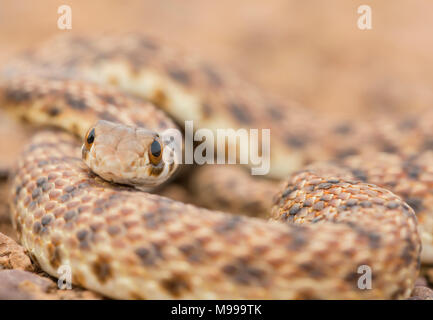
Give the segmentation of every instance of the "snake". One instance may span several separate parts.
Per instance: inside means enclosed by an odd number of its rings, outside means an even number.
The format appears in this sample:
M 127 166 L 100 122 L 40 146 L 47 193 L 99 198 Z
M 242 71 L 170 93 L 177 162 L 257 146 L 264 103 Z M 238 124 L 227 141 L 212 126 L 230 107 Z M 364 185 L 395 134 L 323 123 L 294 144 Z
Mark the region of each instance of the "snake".
M 24 149 L 11 173 L 10 203 L 12 220 L 20 242 L 43 270 L 56 278 L 59 266 L 69 265 L 73 283 L 115 299 L 403 299 L 409 297 L 422 263 L 431 263 L 433 159 L 432 112 L 426 109 L 422 114 L 376 115 L 371 121 L 345 121 L 326 114 L 318 115 L 292 102 L 272 97 L 225 69 L 204 61 L 190 53 L 143 34 L 75 36 L 58 37 L 11 60 L 1 71 L 0 106 L 28 126 L 39 128 Z M 197 128 L 271 128 L 271 167 L 268 177 L 253 177 L 243 167 L 207 165 L 193 171 L 189 184 L 198 204 L 190 204 L 153 193 L 152 188 L 171 181 L 180 166 L 165 161 L 161 154 L 169 147 L 160 134 L 164 129 L 177 128 L 186 120 L 193 120 Z M 359 286 L 364 267 L 371 271 L 372 287 Z

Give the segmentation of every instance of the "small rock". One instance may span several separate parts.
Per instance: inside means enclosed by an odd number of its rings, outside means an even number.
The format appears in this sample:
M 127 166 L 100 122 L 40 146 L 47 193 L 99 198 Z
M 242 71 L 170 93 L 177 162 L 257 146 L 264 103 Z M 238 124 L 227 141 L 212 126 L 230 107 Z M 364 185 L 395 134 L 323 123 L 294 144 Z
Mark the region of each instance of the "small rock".
M 415 282 L 415 287 L 418 286 L 424 286 L 424 287 L 428 285 L 427 280 L 425 277 L 420 276 Z
M 48 279 L 26 271 L 20 270 L 4 270 L 0 272 L 0 283 L 2 284 L 0 287 L 0 299 L 2 300 L 45 299 L 49 299 L 49 295 L 46 295 L 50 288 L 54 288 L 55 286 L 54 282 Z
M 416 286 L 412 292 L 411 296 L 411 300 L 433 300 L 433 290 L 425 286 Z
M 25 254 L 25 249 L 10 238 L 1 233 L 0 234 L 0 269 L 18 269 L 22 270 L 33 271 L 34 268 L 29 257 Z
M 84 300 L 82 299 L 89 300 L 104 299 L 101 295 L 84 289 L 75 287 L 71 290 L 60 290 L 55 282 L 49 278 L 33 273 L 21 270 L 4 270 L 0 272 L 0 300 L 35 300 L 33 299 L 42 300 Z

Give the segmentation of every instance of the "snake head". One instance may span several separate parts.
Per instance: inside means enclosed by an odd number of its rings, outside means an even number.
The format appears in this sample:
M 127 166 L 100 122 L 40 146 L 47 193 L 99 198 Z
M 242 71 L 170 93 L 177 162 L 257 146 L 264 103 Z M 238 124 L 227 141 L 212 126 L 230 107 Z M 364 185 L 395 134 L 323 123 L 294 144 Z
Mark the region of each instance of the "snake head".
M 176 170 L 178 165 L 173 161 L 166 161 L 173 158 L 168 157 L 164 157 L 165 145 L 158 133 L 146 129 L 119 124 L 103 120 L 99 120 L 90 128 L 84 138 L 84 142 L 82 148 L 82 158 L 89 168 L 96 174 L 105 180 L 112 182 L 134 186 L 135 188 L 146 191 L 153 189 L 164 182 L 173 175 Z

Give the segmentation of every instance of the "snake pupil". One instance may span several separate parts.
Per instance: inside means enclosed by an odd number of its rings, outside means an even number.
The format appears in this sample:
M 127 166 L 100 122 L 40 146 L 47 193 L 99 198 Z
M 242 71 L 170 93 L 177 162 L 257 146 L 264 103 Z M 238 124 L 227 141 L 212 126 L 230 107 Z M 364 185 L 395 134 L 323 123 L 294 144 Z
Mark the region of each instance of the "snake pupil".
M 88 135 L 86 140 L 89 145 L 90 145 L 94 142 L 95 136 L 95 130 L 96 129 L 92 128 Z
M 161 146 L 159 142 L 155 140 L 154 140 L 151 145 L 151 153 L 155 158 L 159 158 L 159 157 L 161 154 Z

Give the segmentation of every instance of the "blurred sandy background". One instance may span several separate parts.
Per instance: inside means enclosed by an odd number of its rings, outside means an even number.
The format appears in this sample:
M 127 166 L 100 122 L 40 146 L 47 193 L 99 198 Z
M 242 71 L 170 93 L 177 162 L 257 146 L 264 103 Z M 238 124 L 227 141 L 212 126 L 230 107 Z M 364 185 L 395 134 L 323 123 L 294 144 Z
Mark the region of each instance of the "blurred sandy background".
M 387 111 L 431 105 L 433 98 L 431 87 L 433 80 L 433 46 L 431 34 L 433 27 L 433 2 L 427 0 L 361 1 L 337 0 L 299 0 L 285 1 L 241 0 L 233 1 L 181 0 L 175 1 L 161 0 L 127 1 L 93 0 L 46 0 L 42 1 L 0 0 L 0 64 L 20 49 L 36 44 L 52 35 L 64 32 L 89 33 L 114 30 L 118 31 L 137 30 L 156 35 L 168 41 L 173 42 L 209 59 L 231 67 L 272 93 L 299 101 L 305 106 L 321 112 L 337 112 L 352 116 L 382 108 Z M 366 31 L 358 30 L 356 23 L 358 18 L 357 7 L 363 4 L 371 5 L 373 14 L 373 29 Z M 72 6 L 72 31 L 57 30 L 57 9 L 62 3 Z

